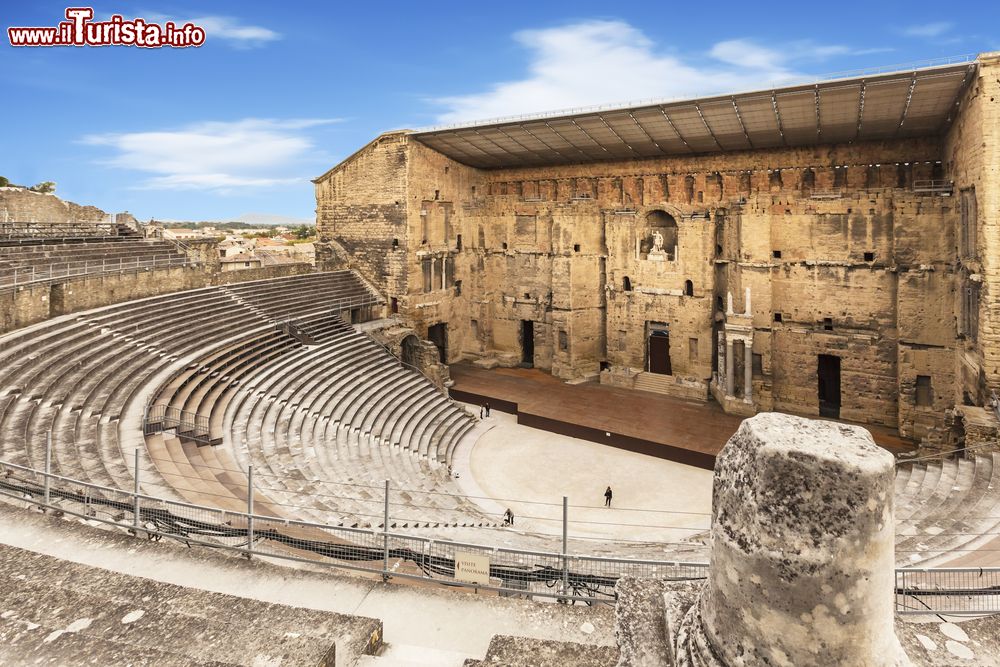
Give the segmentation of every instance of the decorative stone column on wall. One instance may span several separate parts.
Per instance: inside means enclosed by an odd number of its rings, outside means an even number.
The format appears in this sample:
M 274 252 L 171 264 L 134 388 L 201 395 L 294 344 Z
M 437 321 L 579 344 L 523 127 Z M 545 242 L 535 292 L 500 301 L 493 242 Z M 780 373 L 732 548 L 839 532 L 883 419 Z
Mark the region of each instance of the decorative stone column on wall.
M 864 665 L 868 667 L 893 667 L 911 664 L 895 635 L 893 609 L 894 564 L 893 457 L 875 444 L 863 428 L 772 413 L 763 413 L 745 420 L 716 460 L 713 494 L 713 539 L 710 573 L 705 587 L 673 633 L 674 664 L 745 666 Z

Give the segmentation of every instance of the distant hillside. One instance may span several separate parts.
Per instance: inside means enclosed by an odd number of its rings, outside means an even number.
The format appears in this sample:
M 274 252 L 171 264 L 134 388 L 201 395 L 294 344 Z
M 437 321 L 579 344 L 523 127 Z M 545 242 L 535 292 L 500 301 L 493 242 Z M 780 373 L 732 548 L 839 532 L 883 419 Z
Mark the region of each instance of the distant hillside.
M 303 225 L 311 225 L 315 224 L 315 219 L 302 218 L 261 213 L 244 213 L 236 218 L 250 224 L 261 225 L 281 225 L 291 227 Z

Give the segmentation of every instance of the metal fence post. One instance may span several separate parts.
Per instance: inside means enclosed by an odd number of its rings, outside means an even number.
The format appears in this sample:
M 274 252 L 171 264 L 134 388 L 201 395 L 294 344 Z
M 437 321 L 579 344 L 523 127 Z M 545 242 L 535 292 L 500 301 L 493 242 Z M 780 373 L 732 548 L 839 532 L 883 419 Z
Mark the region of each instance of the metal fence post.
M 568 543 L 568 498 L 564 495 L 563 501 L 562 536 L 562 579 L 563 595 L 568 594 L 569 589 Z
M 43 512 L 50 504 L 50 485 L 51 463 L 51 431 L 48 431 L 46 435 L 46 439 L 44 481 L 44 487 Z
M 385 479 L 384 488 L 384 512 L 383 535 L 383 567 L 382 578 L 385 583 L 389 578 L 388 566 L 389 568 L 389 538 L 388 534 L 389 526 L 389 503 L 390 481 Z
M 133 504 L 133 526 L 137 536 L 140 524 L 140 472 L 139 465 L 140 451 L 137 447 L 134 452 L 134 481 Z
M 252 558 L 254 535 L 253 513 L 254 511 L 254 494 L 252 465 L 248 465 L 247 476 L 247 540 L 247 559 Z

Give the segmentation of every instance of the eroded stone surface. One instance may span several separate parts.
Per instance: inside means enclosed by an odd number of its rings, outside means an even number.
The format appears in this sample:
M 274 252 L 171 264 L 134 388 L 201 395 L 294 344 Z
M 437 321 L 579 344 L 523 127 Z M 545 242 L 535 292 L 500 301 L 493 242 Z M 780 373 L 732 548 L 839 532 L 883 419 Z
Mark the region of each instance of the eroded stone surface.
M 726 665 L 770 664 L 786 666 L 811 664 L 889 666 L 910 664 L 893 632 L 893 458 L 873 442 L 869 433 L 861 428 L 766 412 L 743 422 L 717 459 L 713 495 L 713 547 L 709 580 L 698 604 L 691 607 L 680 629 L 689 636 L 678 640 L 679 651 L 692 650 Z M 699 641 L 702 631 L 707 641 Z

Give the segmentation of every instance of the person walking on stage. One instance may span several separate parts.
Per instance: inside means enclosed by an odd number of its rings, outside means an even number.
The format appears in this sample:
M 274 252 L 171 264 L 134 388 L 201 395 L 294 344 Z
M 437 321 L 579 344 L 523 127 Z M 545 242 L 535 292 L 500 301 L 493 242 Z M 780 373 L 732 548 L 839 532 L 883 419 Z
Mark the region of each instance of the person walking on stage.
M 610 508 L 613 494 L 610 486 L 608 486 L 604 494 L 606 501 L 605 506 Z
M 488 402 L 486 402 L 484 406 L 485 410 L 485 414 L 486 418 L 490 418 L 490 406 Z
M 504 514 L 504 525 L 508 525 L 510 526 L 514 525 L 514 516 L 512 510 L 509 508 L 507 508 Z

